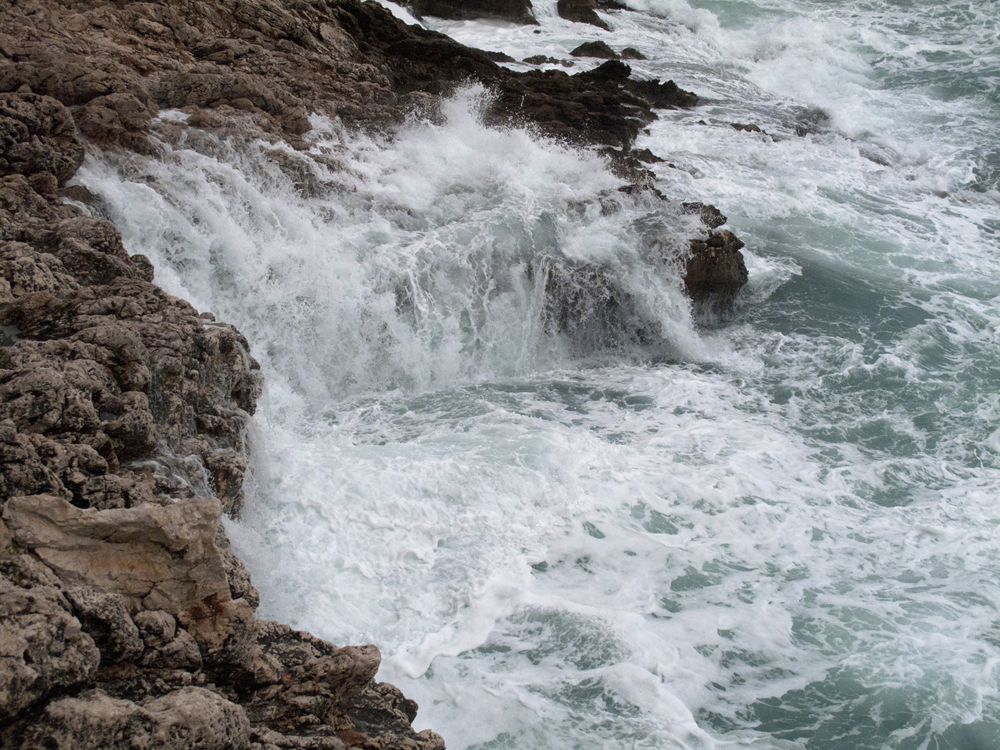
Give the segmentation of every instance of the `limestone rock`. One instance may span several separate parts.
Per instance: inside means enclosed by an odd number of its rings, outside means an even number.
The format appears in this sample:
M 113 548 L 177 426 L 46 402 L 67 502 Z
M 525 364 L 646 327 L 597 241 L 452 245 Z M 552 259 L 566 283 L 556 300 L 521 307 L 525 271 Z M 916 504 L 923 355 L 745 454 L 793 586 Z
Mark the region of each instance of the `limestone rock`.
M 91 636 L 101 653 L 101 664 L 108 664 L 119 661 L 136 659 L 143 653 L 143 642 L 140 638 L 139 631 L 129 614 L 122 596 L 83 586 L 69 586 L 63 592 L 72 605 L 74 613 L 80 621 L 84 631 Z
M 45 708 L 42 720 L 25 728 L 15 725 L 14 732 L 22 730 L 21 736 L 8 734 L 3 743 L 2 748 L 77 750 L 130 750 L 134 748 L 155 748 L 161 750 L 235 750 L 249 747 L 249 724 L 242 709 L 237 705 L 208 690 L 197 687 L 186 687 L 141 705 L 131 701 L 111 698 L 99 690 L 89 690 L 77 697 L 67 697 L 53 702 Z
M 3 515 L 6 525 L 18 542 L 31 550 L 66 582 L 93 586 L 124 596 L 133 608 L 153 609 L 177 613 L 198 605 L 210 596 L 229 601 L 229 589 L 221 559 L 213 541 L 222 511 L 217 500 L 211 499 L 190 499 L 166 506 L 141 506 L 137 508 L 103 510 L 79 509 L 62 499 L 50 494 L 9 499 Z
M 0 720 L 9 719 L 28 706 L 57 690 L 63 690 L 82 684 L 94 674 L 100 661 L 100 654 L 91 637 L 83 632 L 79 621 L 69 613 L 66 601 L 55 587 L 37 585 L 26 588 L 16 584 L 4 575 L 0 575 Z

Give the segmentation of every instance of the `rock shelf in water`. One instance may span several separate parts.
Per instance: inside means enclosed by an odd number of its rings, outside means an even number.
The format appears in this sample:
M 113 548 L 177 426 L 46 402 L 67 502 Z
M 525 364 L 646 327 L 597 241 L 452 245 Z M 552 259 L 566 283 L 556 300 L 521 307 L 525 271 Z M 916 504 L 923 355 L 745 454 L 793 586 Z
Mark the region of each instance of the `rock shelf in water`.
M 260 599 L 219 525 L 222 513 L 237 517 L 243 502 L 244 434 L 262 387 L 258 369 L 240 332 L 157 288 L 149 260 L 126 252 L 116 228 L 61 201 L 88 148 L 120 148 L 156 156 L 152 127 L 169 140 L 171 126 L 155 121 L 161 108 L 185 108 L 190 126 L 300 146 L 312 112 L 341 118 L 348 126 L 388 130 L 415 109 L 433 115 L 439 97 L 473 78 L 497 91 L 488 122 L 534 124 L 550 136 L 617 147 L 615 162 L 644 191 L 652 178 L 629 148 L 656 108 L 694 106 L 698 98 L 668 82 L 636 80 L 620 61 L 574 76 L 556 71 L 515 73 L 440 34 L 404 25 L 378 4 L 339 0 L 286 4 L 274 0 L 109 4 L 70 0 L 29 0 L 0 10 L 0 501 L 0 747 L 323 748 L 364 747 L 442 748 L 440 736 L 411 729 L 417 706 L 390 685 L 373 681 L 381 657 L 374 646 L 339 647 L 253 614 Z M 724 231 L 693 239 L 687 282 L 692 295 L 735 292 L 739 285 L 739 239 Z M 549 313 L 555 327 L 570 328 L 572 298 Z M 599 269 L 579 269 L 575 277 L 606 283 Z M 710 277 L 717 266 L 728 275 L 723 288 Z M 716 213 L 700 206 L 707 230 Z

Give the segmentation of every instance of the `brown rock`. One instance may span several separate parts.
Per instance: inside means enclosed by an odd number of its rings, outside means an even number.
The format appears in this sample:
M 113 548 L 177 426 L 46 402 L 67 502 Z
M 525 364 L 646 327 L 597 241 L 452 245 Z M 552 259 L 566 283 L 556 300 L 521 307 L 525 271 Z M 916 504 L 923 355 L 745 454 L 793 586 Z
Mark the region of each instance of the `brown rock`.
M 210 597 L 229 601 L 229 589 L 222 560 L 213 542 L 221 511 L 218 501 L 211 499 L 190 499 L 166 506 L 145 506 L 127 509 L 96 510 L 75 508 L 63 499 L 49 495 L 9 499 L 2 518 L 18 543 L 30 549 L 68 583 L 91 585 L 124 596 L 132 608 L 163 610 L 173 613 L 184 611 Z
M 723 230 L 709 233 L 706 240 L 691 240 L 691 255 L 687 261 L 684 280 L 688 292 L 694 300 L 713 299 L 730 300 L 748 280 L 748 273 L 740 250 L 745 244 L 731 232 Z
M 100 661 L 100 654 L 91 637 L 83 632 L 79 621 L 68 612 L 68 603 L 54 586 L 36 585 L 24 588 L 4 575 L 0 575 L 0 720 L 9 719 L 25 708 L 57 690 L 63 690 L 82 684 L 94 674 Z
M 144 645 L 139 635 L 139 631 L 129 615 L 124 598 L 118 594 L 106 593 L 97 589 L 83 586 L 70 586 L 63 591 L 71 604 L 75 615 L 79 620 L 84 631 L 91 636 L 101 653 L 101 664 L 108 664 L 125 660 L 134 660 L 142 654 Z

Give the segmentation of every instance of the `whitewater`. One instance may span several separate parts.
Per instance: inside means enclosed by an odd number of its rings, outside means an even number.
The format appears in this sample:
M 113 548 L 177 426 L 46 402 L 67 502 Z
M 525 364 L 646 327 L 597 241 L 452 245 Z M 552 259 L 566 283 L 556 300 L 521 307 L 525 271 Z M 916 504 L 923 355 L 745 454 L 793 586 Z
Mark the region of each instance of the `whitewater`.
M 695 109 L 663 111 L 636 144 L 666 159 L 650 166 L 667 201 L 626 193 L 599 154 L 549 141 L 525 129 L 490 129 L 477 120 L 487 91 L 470 87 L 448 100 L 438 121 L 412 120 L 392 138 L 347 133 L 335 122 L 314 116 L 308 153 L 266 143 L 231 144 L 193 129 L 161 159 L 92 153 L 75 179 L 101 198 L 101 210 L 122 231 L 126 247 L 153 260 L 157 284 L 245 332 L 268 385 L 253 422 L 246 511 L 226 527 L 262 595 L 261 617 L 277 619 L 340 644 L 375 642 L 384 654 L 380 674 L 421 704 L 415 727 L 442 733 L 450 748 L 682 748 L 972 750 L 1000 747 L 1000 150 L 1000 6 L 992 0 L 961 2 L 866 0 L 628 0 L 630 11 L 602 12 L 612 32 L 559 19 L 553 1 L 535 1 L 540 27 L 425 19 L 423 23 L 480 49 L 573 60 L 573 73 L 599 64 L 567 53 L 592 38 L 643 52 L 632 74 L 671 80 L 703 98 Z M 741 239 L 751 279 L 731 311 L 692 311 L 673 258 L 695 230 L 680 202 L 714 203 Z M 545 279 L 579 262 L 601 267 L 635 302 L 652 338 L 598 327 L 563 336 L 545 325 Z

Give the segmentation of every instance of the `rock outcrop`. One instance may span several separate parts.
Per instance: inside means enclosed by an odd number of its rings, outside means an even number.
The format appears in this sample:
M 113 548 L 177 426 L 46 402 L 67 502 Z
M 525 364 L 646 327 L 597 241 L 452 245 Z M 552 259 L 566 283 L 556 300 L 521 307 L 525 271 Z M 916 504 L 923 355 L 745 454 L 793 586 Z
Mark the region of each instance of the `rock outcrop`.
M 157 119 L 162 108 L 184 108 L 190 127 L 234 133 L 239 122 L 261 137 L 302 149 L 312 113 L 336 117 L 352 127 L 387 129 L 415 110 L 432 112 L 438 97 L 473 79 L 496 92 L 487 122 L 527 124 L 569 142 L 614 145 L 612 161 L 641 190 L 653 190 L 649 173 L 629 148 L 658 108 L 695 106 L 697 98 L 672 83 L 634 79 L 628 66 L 616 60 L 572 77 L 561 71 L 515 73 L 440 34 L 406 26 L 378 4 L 344 0 L 227 0 L 99 4 L 88 0 L 28 0 L 0 5 L 0 604 L 0 748 L 444 748 L 440 736 L 410 727 L 417 707 L 394 687 L 373 681 L 381 657 L 374 646 L 338 646 L 255 616 L 259 596 L 219 525 L 222 514 L 238 517 L 243 501 L 247 424 L 262 388 L 257 366 L 241 333 L 156 287 L 150 260 L 127 252 L 115 227 L 61 201 L 63 196 L 86 200 L 85 190 L 65 188 L 91 147 L 125 149 L 154 157 L 177 125 Z M 630 325 L 630 301 L 598 268 L 579 268 L 546 277 L 554 302 L 546 312 L 548 328 L 584 339 L 591 334 L 577 325 L 582 310 L 607 327 Z M 738 239 L 724 230 L 695 240 L 686 273 L 692 296 L 734 292 L 742 266 Z M 705 207 L 696 210 L 707 224 L 717 218 Z
M 79 94 L 77 84 L 32 78 L 34 84 L 77 105 L 31 91 L 25 82 L 0 97 L 0 331 L 0 507 L 0 748 L 243 748 L 444 747 L 438 736 L 409 728 L 416 708 L 390 687 L 373 682 L 380 658 L 375 646 L 340 648 L 254 616 L 258 596 L 220 527 L 221 513 L 238 514 L 242 503 L 246 425 L 260 391 L 260 378 L 243 336 L 154 286 L 152 265 L 143 256 L 129 256 L 115 227 L 60 202 L 57 194 L 82 160 L 85 146 L 74 118 L 96 100 Z M 150 149 L 145 120 L 121 146 Z M 103 92 L 100 107 L 124 101 Z M 386 716 L 384 725 L 372 726 L 372 715 Z M 18 69 L 32 72 L 31 59 Z
M 520 24 L 537 25 L 530 0 L 412 0 L 409 6 L 417 17 L 430 16 L 455 20 L 494 19 Z
M 557 11 L 560 17 L 571 21 L 593 25 L 605 30 L 609 30 L 609 25 L 595 12 L 598 5 L 597 0 L 558 0 Z

